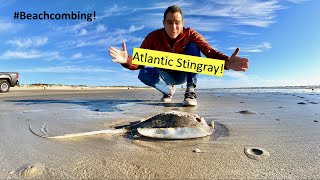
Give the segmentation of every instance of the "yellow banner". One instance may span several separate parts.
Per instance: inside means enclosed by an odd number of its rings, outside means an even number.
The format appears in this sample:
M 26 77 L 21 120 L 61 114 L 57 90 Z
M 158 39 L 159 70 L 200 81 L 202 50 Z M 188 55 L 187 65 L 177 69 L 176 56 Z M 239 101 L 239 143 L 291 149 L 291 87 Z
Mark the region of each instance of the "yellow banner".
M 210 75 L 215 76 L 223 76 L 224 72 L 224 67 L 225 61 L 216 59 L 204 58 L 196 56 L 192 56 L 188 55 L 172 53 L 165 52 L 138 48 L 134 48 L 132 58 L 132 63 L 135 64 L 160 68 L 181 71 Z

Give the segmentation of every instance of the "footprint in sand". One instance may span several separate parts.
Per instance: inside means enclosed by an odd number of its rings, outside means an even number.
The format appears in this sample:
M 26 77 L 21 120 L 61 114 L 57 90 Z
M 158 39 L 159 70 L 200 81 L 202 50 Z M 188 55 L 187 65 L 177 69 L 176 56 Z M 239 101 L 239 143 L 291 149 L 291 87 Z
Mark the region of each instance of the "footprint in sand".
M 303 105 L 307 103 L 304 102 L 300 102 L 296 104 L 300 104 Z
M 313 102 L 308 102 L 311 104 L 317 104 L 319 103 Z
M 183 109 L 179 108 L 173 108 L 170 110 L 177 111 L 181 111 Z
M 243 110 L 236 113 L 244 114 L 248 115 L 249 114 L 258 114 L 256 112 L 247 110 Z
M 318 122 L 318 120 L 313 120 L 313 122 Z
M 253 159 L 259 161 L 267 159 L 270 155 L 270 153 L 264 149 L 263 148 L 253 147 L 245 147 L 244 150 L 244 152 L 248 158 Z
M 38 178 L 44 173 L 46 169 L 44 165 L 45 164 L 37 163 L 29 163 L 22 166 L 15 171 L 12 171 L 9 173 L 9 177 L 6 179 L 23 179 Z

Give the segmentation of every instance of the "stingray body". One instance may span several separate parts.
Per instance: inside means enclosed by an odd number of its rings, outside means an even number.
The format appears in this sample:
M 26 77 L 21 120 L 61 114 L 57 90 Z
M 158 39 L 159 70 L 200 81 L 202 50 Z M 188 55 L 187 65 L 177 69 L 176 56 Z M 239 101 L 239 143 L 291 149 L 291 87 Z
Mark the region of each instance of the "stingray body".
M 200 127 L 207 130 L 210 128 L 206 122 L 204 118 L 196 114 L 183 112 L 172 111 L 170 112 L 161 113 L 150 118 L 137 124 L 131 125 L 129 129 L 146 128 L 166 128 L 185 127 Z
M 154 138 L 171 139 L 182 139 L 197 138 L 206 136 L 212 134 L 214 127 L 214 123 L 213 121 L 208 125 L 204 118 L 196 114 L 181 112 L 172 111 L 172 112 L 161 113 L 146 120 L 140 123 L 130 126 L 129 128 L 134 134 L 137 130 L 141 135 Z
M 82 136 L 86 136 L 100 134 L 123 134 L 127 132 L 131 133 L 133 135 L 140 135 L 153 138 L 170 139 L 184 139 L 197 138 L 207 136 L 211 134 L 214 130 L 214 125 L 213 121 L 208 125 L 203 117 L 201 117 L 198 115 L 190 113 L 172 111 L 170 112 L 161 113 L 152 117 L 151 117 L 144 121 L 129 125 L 115 127 L 115 129 L 110 129 L 80 133 L 73 134 L 69 134 L 58 136 L 41 136 L 42 137 L 56 139 L 77 137 Z M 35 135 L 40 136 L 34 132 L 30 126 L 30 129 Z

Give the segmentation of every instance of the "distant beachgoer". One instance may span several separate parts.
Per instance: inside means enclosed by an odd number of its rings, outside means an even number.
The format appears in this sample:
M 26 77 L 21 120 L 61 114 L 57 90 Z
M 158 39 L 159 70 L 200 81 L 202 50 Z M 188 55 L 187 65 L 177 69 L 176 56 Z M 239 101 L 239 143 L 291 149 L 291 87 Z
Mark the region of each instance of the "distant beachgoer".
M 212 48 L 201 34 L 190 28 L 184 28 L 184 23 L 182 10 L 178 6 L 174 5 L 169 7 L 168 7 L 164 13 L 164 18 L 163 22 L 164 28 L 156 30 L 148 34 L 142 43 L 141 48 L 188 55 L 200 56 L 200 51 L 207 57 L 209 58 L 225 60 L 225 65 L 224 67 L 226 70 L 231 69 L 237 71 L 245 71 L 248 66 L 248 59 L 244 58 L 238 57 L 239 48 L 236 49 L 234 53 L 230 57 Z M 196 106 L 197 104 L 195 90 L 197 82 L 197 74 L 193 73 L 178 71 L 146 67 L 139 65 L 132 64 L 132 57 L 128 55 L 125 42 L 122 42 L 122 50 L 110 46 L 109 53 L 113 60 L 111 61 L 119 63 L 124 67 L 133 70 L 141 69 L 138 78 L 146 85 L 154 87 L 163 94 L 162 101 L 167 102 L 171 101 L 175 91 L 175 85 L 187 83 L 185 94 L 185 98 L 183 102 L 183 106 Z

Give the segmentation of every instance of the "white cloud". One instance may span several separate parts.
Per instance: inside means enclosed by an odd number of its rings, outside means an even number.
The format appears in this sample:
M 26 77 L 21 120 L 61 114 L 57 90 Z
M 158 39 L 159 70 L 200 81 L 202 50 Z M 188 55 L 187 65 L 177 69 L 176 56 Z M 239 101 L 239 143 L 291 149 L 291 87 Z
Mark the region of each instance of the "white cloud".
M 84 56 L 80 53 L 77 53 L 71 56 L 73 57 L 70 58 L 74 59 L 78 59 Z
M 310 0 L 285 0 L 292 3 L 297 3 L 295 4 L 306 2 Z
M 0 32 L 13 33 L 17 32 L 24 28 L 24 25 L 23 24 L 19 24 L 10 22 L 9 21 L 4 19 L 0 19 Z
M 16 2 L 16 0 L 9 0 L 11 1 L 4 0 L 0 0 L 0 8 L 6 7 L 11 5 L 12 4 Z
M 113 70 L 110 70 L 98 67 L 89 66 L 85 67 L 73 66 L 56 66 L 54 67 L 47 67 L 28 69 L 23 69 L 18 71 L 21 72 L 26 72 L 43 73 L 83 73 L 81 72 L 88 73 L 95 73 L 108 72 L 106 73 L 113 72 L 117 72 Z
M 102 32 L 106 31 L 106 27 L 104 25 L 100 24 L 99 23 L 97 27 L 96 28 L 97 33 L 98 32 Z
M 31 37 L 27 38 L 19 38 L 11 40 L 8 40 L 6 43 L 16 47 L 19 48 L 24 48 L 37 47 L 44 46 L 48 41 L 48 37 Z
M 100 15 L 100 18 L 104 18 L 108 17 L 115 16 L 123 15 L 132 13 L 134 10 L 131 8 L 124 6 L 119 6 L 115 4 L 110 8 L 108 6 L 101 17 Z
M 148 6 L 136 8 L 134 7 L 129 7 L 115 4 L 111 6 L 113 7 L 107 7 L 102 15 L 97 18 L 99 18 L 103 19 L 108 17 L 121 16 L 129 14 L 134 13 L 137 11 L 157 10 L 159 9 L 164 10 L 169 6 L 175 4 L 181 7 L 181 8 L 188 7 L 193 7 L 193 3 L 190 3 L 183 0 L 178 0 L 180 1 L 168 2 L 157 2 L 152 4 Z M 162 19 L 161 17 L 160 21 L 162 21 L 163 18 Z M 162 12 L 162 17 L 163 17 L 163 13 Z
M 224 71 L 224 76 L 234 78 L 243 79 L 247 79 L 248 77 L 245 73 L 236 71 Z
M 144 27 L 144 25 L 139 26 L 131 25 L 130 26 L 128 29 L 118 29 L 114 32 L 112 32 L 112 35 L 120 35 L 132 33 L 143 29 Z
M 128 28 L 130 29 L 127 31 L 131 33 L 132 32 L 138 31 L 143 29 L 144 28 L 143 24 L 142 26 L 138 26 L 132 25 Z
M 267 1 L 250 0 L 234 1 L 230 1 L 212 0 L 210 4 L 214 4 L 210 6 L 202 6 L 198 8 L 192 8 L 186 12 L 186 14 L 195 15 L 200 15 L 208 17 L 218 17 L 227 18 L 227 23 L 230 25 L 245 25 L 261 27 L 267 27 L 271 24 L 275 22 L 274 20 L 276 16 L 276 11 L 280 10 L 284 8 L 279 2 L 275 0 Z
M 58 28 L 58 31 L 65 31 L 75 33 L 76 37 L 77 36 L 76 40 L 72 39 L 64 41 L 63 40 L 60 44 L 59 42 L 61 48 L 64 49 L 68 49 L 76 47 L 77 48 L 81 47 L 96 46 L 104 46 L 110 44 L 116 40 L 114 39 L 119 39 L 120 41 L 116 43 L 120 43 L 124 41 L 132 41 L 134 42 L 138 39 L 128 34 L 144 29 L 144 25 L 131 25 L 126 29 L 117 29 L 113 31 L 107 32 L 106 31 L 107 29 L 104 25 L 100 24 L 92 28 L 88 26 L 90 24 L 84 23 L 79 23 L 79 24 L 71 26 Z M 82 27 L 87 27 L 85 28 L 90 29 L 95 28 L 96 31 L 88 31 Z M 140 37 L 139 40 L 143 40 Z M 106 33 L 100 33 L 102 32 L 106 32 Z M 79 29 L 82 28 L 84 29 Z
M 61 47 L 74 48 L 74 47 L 79 48 L 83 47 L 96 46 L 102 46 L 104 47 L 108 46 L 121 44 L 122 42 L 133 43 L 133 44 L 138 43 L 140 44 L 143 40 L 143 38 L 137 37 L 129 34 L 143 29 L 145 27 L 143 26 L 138 26 L 132 25 L 127 28 L 129 29 L 118 29 L 112 32 L 105 33 L 101 35 L 97 36 L 93 38 L 92 36 L 86 36 L 80 39 L 74 40 L 65 41 L 61 43 Z
M 319 73 L 315 73 L 311 76 L 296 78 L 297 77 L 278 79 L 279 78 L 274 79 L 250 74 L 233 71 L 225 71 L 225 76 L 221 78 L 211 77 L 213 76 L 200 76 L 198 79 L 197 88 L 228 88 L 251 87 L 263 87 L 286 86 L 302 86 L 319 85 L 320 83 L 320 79 L 318 78 L 320 75 Z
M 223 0 L 212 0 L 200 6 L 196 6 L 197 2 L 191 2 L 179 1 L 174 3 L 180 5 L 184 13 L 185 19 L 185 23 L 186 27 L 190 27 L 194 28 L 199 31 L 212 31 L 210 32 L 226 30 L 230 31 L 232 26 L 247 25 L 245 26 L 267 27 L 276 22 L 277 11 L 287 8 L 278 2 L 280 1 L 274 0 L 267 1 L 253 0 L 243 0 L 239 1 Z M 142 24 L 149 28 L 161 28 L 162 26 L 163 13 L 144 13 L 144 16 L 135 17 L 131 18 L 134 22 Z M 173 3 L 172 2 L 162 2 L 160 3 L 155 3 L 148 7 L 141 8 L 141 10 L 163 9 L 163 10 Z
M 262 43 L 254 45 L 242 45 L 240 49 L 242 52 L 246 52 L 253 53 L 262 52 L 268 49 L 271 49 L 272 47 L 270 42 L 262 42 Z M 234 50 L 238 47 L 230 47 L 226 49 L 233 50 Z
M 200 76 L 198 79 L 197 87 L 200 88 L 222 88 L 241 87 L 252 87 L 252 86 L 255 82 L 256 81 L 252 80 L 252 77 L 247 75 L 246 73 L 242 72 L 234 71 L 230 70 L 228 71 L 224 71 L 224 76 L 219 78 L 210 76 Z
M 215 16 L 232 17 L 236 18 L 255 17 L 253 16 L 267 18 L 274 14 L 276 11 L 285 8 L 276 0 L 263 1 L 255 0 L 243 0 L 239 1 L 235 0 L 234 1 L 220 0 L 211 0 L 211 2 L 213 2 L 217 4 L 217 6 L 209 6 L 208 12 L 203 12 L 201 14 L 207 13 L 209 17 L 210 16 Z M 204 10 L 202 9 L 201 8 L 194 12 L 202 12 L 200 11 L 198 10 Z
M 128 19 L 131 22 L 133 22 L 137 24 L 140 24 L 151 29 L 155 29 L 162 28 L 163 26 L 162 22 L 163 18 L 163 13 L 144 13 L 141 15 L 140 13 L 138 16 L 134 16 Z
M 56 60 L 65 61 L 62 63 L 67 64 L 74 63 L 81 63 L 86 61 L 84 60 L 86 60 L 95 61 L 93 60 L 99 61 L 104 60 L 106 59 L 100 57 L 95 54 L 89 54 L 85 55 L 81 53 L 76 53 L 72 55 L 68 56 L 64 56 L 60 54 L 61 50 L 60 52 L 54 51 L 40 51 L 36 50 L 20 51 L 15 51 L 9 50 L 7 51 L 6 51 L 2 54 L 0 54 L 0 60 L 27 60 L 25 59 L 34 60 L 39 60 L 39 61 L 43 60 L 48 61 Z M 78 61 L 73 61 L 73 60 L 77 60 Z
M 106 46 L 110 46 L 121 45 L 122 42 L 126 42 L 127 44 L 130 43 L 134 44 L 136 43 L 141 44 L 141 43 L 143 40 L 143 38 L 133 36 L 129 36 L 125 35 L 127 36 L 120 35 L 122 36 L 110 37 L 106 39 L 104 39 L 105 44 Z
M 274 20 L 270 20 L 254 19 L 241 19 L 237 20 L 234 24 L 235 25 L 246 25 L 250 26 L 263 27 L 267 27 L 271 24 L 276 22 Z
M 14 24 L 10 22 L 0 22 L 0 32 L 3 31 L 7 31 L 14 28 Z
M 96 26 L 96 32 L 91 31 L 90 34 L 86 29 L 76 30 L 79 37 L 75 38 L 77 39 L 72 39 L 60 42 L 59 43 L 60 48 L 66 50 L 66 49 L 79 48 L 87 47 L 92 46 L 98 46 L 102 48 L 115 44 L 119 44 L 123 42 L 135 43 L 137 42 L 141 43 L 143 40 L 142 38 L 136 37 L 129 34 L 145 29 L 143 25 L 131 25 L 126 29 L 116 29 L 116 30 L 104 33 L 98 33 L 106 30 L 105 26 L 100 24 L 100 25 Z
M 242 35 L 251 36 L 258 35 L 258 33 L 252 32 L 244 31 L 238 28 L 231 28 L 229 31 L 235 34 Z
M 210 20 L 210 21 L 202 19 L 203 18 L 185 18 L 185 27 L 190 27 L 196 30 L 196 31 L 200 31 L 213 32 L 219 31 L 221 30 L 226 26 L 225 23 L 215 20 Z
M 9 50 L 0 55 L 0 59 L 8 60 L 13 59 L 30 59 L 43 60 L 47 60 L 60 59 L 59 52 L 43 52 L 35 50 L 23 51 L 13 51 Z
M 87 30 L 85 29 L 81 29 L 78 33 L 79 36 L 83 36 L 87 34 Z
M 68 26 L 58 27 L 57 30 L 65 32 L 77 32 L 81 29 L 92 24 L 92 22 L 85 22 L 87 21 L 76 24 Z
M 174 4 L 179 6 L 181 9 L 186 8 L 192 7 L 195 4 L 181 0 L 178 1 L 173 2 L 175 3 L 171 2 L 161 2 L 155 3 L 148 7 L 138 8 L 134 9 L 136 10 L 140 10 L 142 11 L 149 10 L 155 10 L 159 9 L 164 10 L 168 7 Z M 162 17 L 161 21 L 163 19 Z
M 71 41 L 67 43 L 69 44 L 73 47 L 77 47 L 77 48 L 81 47 L 96 46 L 101 46 L 105 44 L 107 42 L 103 39 L 97 39 L 99 40 L 85 41 L 81 40 Z

